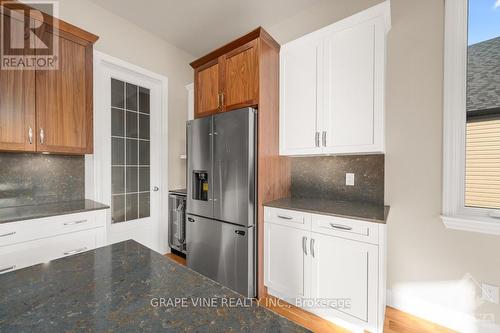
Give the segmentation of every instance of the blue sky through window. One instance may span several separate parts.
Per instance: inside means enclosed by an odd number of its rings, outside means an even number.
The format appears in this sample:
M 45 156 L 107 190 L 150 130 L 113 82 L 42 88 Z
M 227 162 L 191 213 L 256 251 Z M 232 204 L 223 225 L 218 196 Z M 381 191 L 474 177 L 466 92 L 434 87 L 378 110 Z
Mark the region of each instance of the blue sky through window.
M 468 44 L 471 45 L 500 36 L 500 0 L 469 0 L 468 37 Z

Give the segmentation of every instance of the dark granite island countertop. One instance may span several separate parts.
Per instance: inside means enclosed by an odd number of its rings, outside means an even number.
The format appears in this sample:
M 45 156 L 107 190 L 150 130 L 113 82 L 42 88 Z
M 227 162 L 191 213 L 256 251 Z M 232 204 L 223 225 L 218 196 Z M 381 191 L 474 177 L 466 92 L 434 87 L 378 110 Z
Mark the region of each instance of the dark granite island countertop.
M 0 332 L 9 332 L 167 332 L 308 332 L 307 330 L 260 306 L 250 305 L 242 296 L 191 270 L 133 241 L 129 240 L 102 248 L 0 275 Z M 212 305 L 194 306 L 200 300 L 212 302 Z
M 361 220 L 365 221 L 385 224 L 386 223 L 390 207 L 371 203 L 351 201 L 343 201 L 315 198 L 284 198 L 264 204 L 264 206 L 284 209 L 295 210 L 318 214 L 328 215 Z
M 70 214 L 105 209 L 109 208 L 109 206 L 103 204 L 92 200 L 84 199 L 86 200 L 80 200 L 60 202 L 25 206 L 5 207 L 0 209 L 0 223 L 5 223 L 53 216 Z

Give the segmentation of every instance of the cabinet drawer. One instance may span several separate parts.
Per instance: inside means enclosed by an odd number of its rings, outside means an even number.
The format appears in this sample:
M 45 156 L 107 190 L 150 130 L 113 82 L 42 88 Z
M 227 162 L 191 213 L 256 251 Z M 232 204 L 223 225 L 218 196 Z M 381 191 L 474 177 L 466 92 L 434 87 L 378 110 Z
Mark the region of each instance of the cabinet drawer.
M 92 213 L 83 213 L 57 216 L 53 217 L 16 222 L 0 224 L 0 247 L 14 244 L 53 236 L 63 234 L 104 226 L 105 222 L 105 218 L 97 218 L 99 213 L 94 212 Z
M 336 236 L 340 237 L 374 244 L 378 244 L 379 240 L 378 233 L 378 224 L 363 221 L 337 217 L 312 214 L 312 231 L 323 234 Z
M 104 228 L 98 228 L 92 230 L 82 231 L 70 234 L 63 235 L 6 246 L 0 248 L 0 274 L 30 266 L 63 257 L 68 256 L 93 249 L 100 245 Z
M 310 230 L 311 226 L 311 214 L 309 213 L 302 212 L 277 208 L 265 207 L 265 214 L 264 221 L 270 223 L 274 223 L 282 225 L 294 227 L 306 230 Z

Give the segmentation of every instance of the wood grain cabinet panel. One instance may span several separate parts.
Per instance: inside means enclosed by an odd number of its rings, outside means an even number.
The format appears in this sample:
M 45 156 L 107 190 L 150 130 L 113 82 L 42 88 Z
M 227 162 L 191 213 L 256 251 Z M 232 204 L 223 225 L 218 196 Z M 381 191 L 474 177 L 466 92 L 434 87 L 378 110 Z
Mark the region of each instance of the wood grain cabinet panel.
M 211 62 L 200 68 L 195 70 L 195 77 L 197 89 L 196 90 L 196 94 L 195 117 L 197 118 L 216 113 L 220 108 L 220 101 L 219 97 L 220 91 L 219 85 L 220 77 L 220 67 L 217 59 L 216 61 Z
M 266 293 L 264 282 L 264 216 L 263 203 L 290 195 L 290 163 L 288 158 L 279 156 L 279 57 L 280 45 L 262 28 L 260 27 L 190 63 L 194 70 L 195 112 L 195 118 L 207 116 L 220 112 L 225 112 L 247 107 L 253 107 L 258 109 L 257 115 L 258 119 L 257 139 L 258 145 L 255 152 L 258 166 L 257 179 L 257 278 L 258 298 L 263 297 Z
M 59 70 L 36 70 L 36 96 L 38 143 L 38 150 L 57 153 L 69 153 L 82 154 L 87 151 L 87 133 L 93 129 L 87 128 L 86 117 L 86 93 L 85 60 L 85 47 L 81 45 L 67 40 L 59 37 Z
M 258 104 L 259 73 L 257 44 L 255 40 L 229 53 L 224 58 L 224 91 L 223 100 L 224 110 L 228 111 L 239 108 Z
M 35 151 L 36 147 L 35 136 L 35 74 L 33 70 L 12 70 L 2 69 L 0 72 L 0 150 L 5 151 Z M 13 19 L 4 14 L 2 30 L 5 35 L 9 35 L 15 29 L 24 30 L 24 23 Z M 0 54 L 0 60 L 3 60 Z
M 57 52 L 57 69 L 31 68 L 24 70 L 0 70 L 0 151 L 30 151 L 66 154 L 91 154 L 93 149 L 93 45 L 99 37 L 43 13 L 43 21 L 37 33 L 37 37 L 50 48 L 46 49 L 39 47 L 35 50 L 25 47 L 25 55 L 36 56 L 46 56 L 48 50 Z M 31 13 L 29 6 L 19 3 L 1 3 L 3 19 L 2 33 L 4 41 L 9 41 L 12 33 L 19 32 L 27 38 L 31 38 L 27 31 L 29 25 L 13 17 L 12 9 L 24 9 L 26 13 Z M 42 20 L 39 16 L 24 19 L 33 21 Z M 25 46 L 30 45 L 34 40 L 25 40 Z M 52 48 L 54 41 L 57 41 L 57 47 Z

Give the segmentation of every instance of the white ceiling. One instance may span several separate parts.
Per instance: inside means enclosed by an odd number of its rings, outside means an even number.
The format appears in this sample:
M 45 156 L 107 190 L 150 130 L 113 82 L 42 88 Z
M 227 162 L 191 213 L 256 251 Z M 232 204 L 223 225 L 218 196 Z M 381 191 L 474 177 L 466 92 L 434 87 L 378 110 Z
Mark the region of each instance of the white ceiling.
M 270 27 L 287 18 L 316 3 L 319 0 L 140 0 L 92 0 L 97 4 L 151 32 L 196 57 L 201 56 L 226 43 L 260 26 Z

